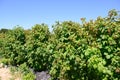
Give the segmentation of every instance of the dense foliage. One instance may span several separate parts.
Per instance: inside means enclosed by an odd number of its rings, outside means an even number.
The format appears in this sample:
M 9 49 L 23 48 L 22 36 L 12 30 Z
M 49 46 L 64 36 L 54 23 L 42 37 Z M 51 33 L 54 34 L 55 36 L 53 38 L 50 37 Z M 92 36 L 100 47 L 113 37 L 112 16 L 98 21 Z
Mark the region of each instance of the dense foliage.
M 3 62 L 10 65 L 18 66 L 22 64 L 26 64 L 28 67 L 32 68 L 37 71 L 48 70 L 52 80 L 57 80 L 55 79 L 64 80 L 119 80 L 120 78 L 120 17 L 117 11 L 115 10 L 110 10 L 106 18 L 98 17 L 95 21 L 91 20 L 88 22 L 85 21 L 85 18 L 81 18 L 82 24 L 70 21 L 58 22 L 57 21 L 55 25 L 53 25 L 53 30 L 54 31 L 50 32 L 47 25 L 43 24 L 39 25 L 40 24 L 36 24 L 31 30 L 25 30 L 21 27 L 17 27 L 12 30 L 8 30 L 7 32 L 1 33 L 0 34 L 3 35 L 0 39 L 0 50 L 1 48 L 0 54 L 4 57 Z

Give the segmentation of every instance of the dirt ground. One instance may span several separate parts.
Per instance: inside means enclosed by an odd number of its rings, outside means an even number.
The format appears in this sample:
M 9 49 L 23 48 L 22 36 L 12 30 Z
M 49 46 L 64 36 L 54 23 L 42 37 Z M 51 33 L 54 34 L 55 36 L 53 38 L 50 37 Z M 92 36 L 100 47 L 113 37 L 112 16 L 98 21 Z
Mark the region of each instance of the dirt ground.
M 22 74 L 18 73 L 20 72 L 15 72 L 14 74 L 12 73 L 9 67 L 5 67 L 1 62 L 0 64 L 0 80 L 22 80 L 21 77 L 22 79 Z M 42 71 L 40 72 L 35 72 L 36 78 L 36 80 L 48 80 L 50 78 L 50 74 L 49 76 L 48 71 Z
M 12 78 L 12 74 L 11 76 L 9 68 L 0 68 L 0 80 L 10 80 Z
M 3 68 L 5 67 L 1 68 L 0 69 L 0 80 L 22 80 L 19 78 L 14 78 L 14 76 L 12 76 L 9 68 Z

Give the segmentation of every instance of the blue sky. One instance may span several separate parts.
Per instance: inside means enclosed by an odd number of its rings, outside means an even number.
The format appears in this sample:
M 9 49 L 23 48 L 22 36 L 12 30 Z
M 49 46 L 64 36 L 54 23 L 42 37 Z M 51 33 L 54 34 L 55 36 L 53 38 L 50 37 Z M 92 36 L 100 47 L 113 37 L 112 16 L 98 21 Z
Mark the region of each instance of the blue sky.
M 39 24 L 44 23 L 48 24 L 50 29 L 51 29 L 51 25 L 55 23 L 55 21 L 62 21 L 71 20 L 76 22 L 80 22 L 80 18 L 84 17 L 88 20 L 91 19 L 95 19 L 99 16 L 105 17 L 106 16 L 107 16 L 108 11 L 112 9 L 120 10 L 120 0 L 0 0 L 0 28 L 5 28 L 12 29 L 14 26 L 19 25 L 26 29 L 29 29 L 36 24 Z

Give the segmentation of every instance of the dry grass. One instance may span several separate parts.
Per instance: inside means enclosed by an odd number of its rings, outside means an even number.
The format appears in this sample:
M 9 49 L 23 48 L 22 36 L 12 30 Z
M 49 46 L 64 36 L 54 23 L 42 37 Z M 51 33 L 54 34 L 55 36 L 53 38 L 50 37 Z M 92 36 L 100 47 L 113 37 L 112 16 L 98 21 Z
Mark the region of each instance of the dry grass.
M 15 73 L 11 73 L 12 77 L 11 80 L 22 80 L 22 73 L 18 72 L 13 72 Z

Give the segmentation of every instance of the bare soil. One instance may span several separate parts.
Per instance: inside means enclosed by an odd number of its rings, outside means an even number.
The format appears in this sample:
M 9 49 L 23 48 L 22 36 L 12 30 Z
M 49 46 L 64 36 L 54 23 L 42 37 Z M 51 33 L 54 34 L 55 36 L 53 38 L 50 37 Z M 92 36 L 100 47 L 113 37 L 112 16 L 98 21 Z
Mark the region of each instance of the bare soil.
M 0 68 L 0 80 L 22 80 L 18 77 L 15 77 L 15 75 L 12 75 L 9 68 L 5 68 L 4 67 Z
M 11 76 L 9 68 L 0 68 L 0 80 L 10 80 L 12 78 L 12 74 Z

